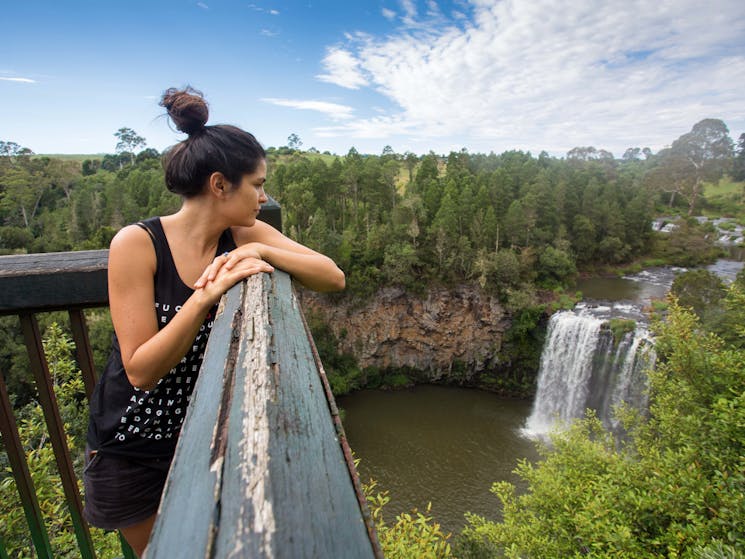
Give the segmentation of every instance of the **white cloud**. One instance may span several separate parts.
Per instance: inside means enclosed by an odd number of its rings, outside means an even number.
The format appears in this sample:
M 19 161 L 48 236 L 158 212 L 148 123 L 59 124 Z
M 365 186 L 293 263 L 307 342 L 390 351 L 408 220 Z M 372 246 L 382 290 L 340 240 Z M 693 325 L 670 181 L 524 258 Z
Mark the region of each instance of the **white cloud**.
M 442 15 L 439 7 L 437 3 L 433 0 L 428 0 L 427 5 L 427 12 L 428 16 L 433 17 L 439 17 Z
M 381 12 L 383 16 L 384 17 L 389 20 L 394 20 L 396 16 L 396 12 L 390 9 L 384 8 L 382 8 Z
M 197 6 L 205 10 L 208 10 L 209 8 L 210 7 L 206 4 L 202 2 L 197 2 Z
M 416 3 L 412 0 L 401 0 L 401 5 L 403 10 L 405 14 L 404 19 L 414 19 L 417 14 Z
M 263 36 L 270 37 L 274 37 L 279 35 L 279 32 L 273 30 L 267 29 L 261 29 L 260 34 Z
M 369 84 L 359 69 L 360 61 L 350 52 L 344 49 L 337 47 L 329 47 L 322 63 L 327 73 L 316 76 L 319 80 L 335 84 L 350 89 L 356 89 Z
M 365 139 L 382 139 L 400 135 L 416 135 L 417 131 L 415 126 L 412 123 L 404 121 L 401 116 L 381 116 L 360 120 L 355 120 L 343 125 L 317 127 L 313 130 L 319 137 L 330 138 L 342 136 Z
M 15 77 L 0 77 L 0 81 L 5 81 L 21 83 L 37 83 L 36 80 L 30 79 L 31 78 Z
M 352 118 L 353 108 L 346 105 L 314 100 L 299 100 L 275 98 L 263 98 L 261 101 L 280 106 L 288 107 L 296 109 L 317 111 L 322 113 L 334 120 L 344 120 Z
M 255 4 L 248 4 L 247 7 L 252 10 L 263 13 L 266 13 L 270 15 L 276 16 L 280 14 L 279 10 L 273 9 L 266 9 L 262 7 Z
M 427 25 L 428 21 L 445 19 L 434 2 L 427 2 L 428 14 L 417 21 L 416 4 L 410 0 L 401 0 L 406 27 L 394 35 L 380 38 L 351 34 L 345 47 L 329 47 L 320 79 L 350 89 L 368 87 L 389 100 L 396 108 L 394 114 L 353 119 L 318 131 L 325 135 L 349 135 L 355 137 L 383 137 L 387 134 L 440 138 L 467 137 L 476 149 L 545 149 L 559 155 L 578 145 L 596 145 L 620 155 L 627 146 L 646 145 L 659 150 L 704 117 L 721 118 L 731 126 L 745 127 L 745 110 L 741 93 L 745 88 L 745 8 L 739 1 L 719 0 L 705 10 L 693 0 L 654 4 L 633 0 L 622 3 L 598 3 L 591 0 L 578 0 L 559 6 L 554 0 L 471 1 L 471 20 L 462 20 L 463 9 L 445 25 Z

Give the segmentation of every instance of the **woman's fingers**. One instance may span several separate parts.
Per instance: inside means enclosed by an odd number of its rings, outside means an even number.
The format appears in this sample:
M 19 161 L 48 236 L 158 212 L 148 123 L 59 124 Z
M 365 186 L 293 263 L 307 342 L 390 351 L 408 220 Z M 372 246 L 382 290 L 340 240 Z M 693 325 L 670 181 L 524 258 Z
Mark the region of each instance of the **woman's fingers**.
M 220 269 L 225 266 L 229 262 L 230 258 L 230 252 L 224 252 L 223 254 L 215 258 L 215 259 L 210 267 L 212 269 L 208 275 L 208 280 L 211 281 L 216 277 Z
M 223 266 L 229 270 L 233 267 L 235 263 L 235 259 L 233 254 L 228 252 L 226 252 L 221 256 L 224 260 Z
M 208 269 L 205 269 L 205 270 L 200 277 L 194 284 L 194 289 L 198 289 L 202 287 L 207 283 L 207 279 Z
M 212 281 L 216 278 L 221 268 L 226 267 L 229 269 L 233 266 L 225 266 L 230 262 L 231 257 L 229 252 L 225 252 L 221 255 L 216 257 L 211 264 L 207 266 L 199 279 L 195 282 L 194 287 L 199 288 L 204 287 L 208 281 Z
M 270 273 L 274 271 L 274 267 L 264 260 L 253 258 L 249 258 L 242 260 L 231 270 L 226 270 L 226 272 L 232 272 L 236 274 L 241 278 L 247 277 L 251 275 L 262 272 Z
M 270 273 L 275 270 L 268 262 L 254 258 L 246 258 L 241 260 L 236 260 L 230 268 L 224 264 L 225 261 L 218 262 L 217 260 L 209 266 L 195 284 L 195 289 L 206 287 L 210 283 L 220 284 L 224 292 L 237 282 L 250 276 L 263 272 Z

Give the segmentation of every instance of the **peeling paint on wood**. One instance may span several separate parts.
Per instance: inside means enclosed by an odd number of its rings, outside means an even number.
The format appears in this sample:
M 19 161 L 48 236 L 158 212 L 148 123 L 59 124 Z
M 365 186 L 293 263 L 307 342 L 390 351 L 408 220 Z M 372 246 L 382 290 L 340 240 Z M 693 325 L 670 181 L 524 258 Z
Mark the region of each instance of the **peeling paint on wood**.
M 188 411 L 152 537 L 146 555 L 147 559 L 184 556 L 216 559 L 334 557 L 353 558 L 382 557 L 373 530 L 369 532 L 364 521 L 370 514 L 355 492 L 356 473 L 345 459 L 343 432 L 332 416 L 333 398 L 324 388 L 322 375 L 287 274 L 277 271 L 250 278 L 227 293 L 220 316 L 216 318 L 202 370 Z M 237 344 L 229 341 L 238 332 Z

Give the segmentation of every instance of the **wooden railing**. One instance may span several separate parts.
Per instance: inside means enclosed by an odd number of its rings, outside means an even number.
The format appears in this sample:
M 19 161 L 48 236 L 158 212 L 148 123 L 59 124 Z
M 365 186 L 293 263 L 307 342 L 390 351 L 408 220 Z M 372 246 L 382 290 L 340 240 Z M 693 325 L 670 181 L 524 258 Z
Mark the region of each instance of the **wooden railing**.
M 212 559 L 233 558 L 369 558 L 382 556 L 331 391 L 287 274 L 279 271 L 254 276 L 232 288 L 221 301 L 199 377 L 193 393 L 146 556 L 150 559 L 174 558 L 174 550 L 184 551 L 175 556 Z
M 277 272 L 256 277 L 233 288 L 223 300 L 181 436 L 146 557 L 382 557 L 329 386 L 286 274 Z M 97 379 L 83 309 L 107 305 L 106 270 L 108 250 L 0 256 L 0 314 L 18 316 L 30 363 L 81 556 L 86 559 L 97 557 L 89 530 L 82 516 L 82 501 L 42 342 L 36 314 L 42 312 L 64 310 L 69 314 L 77 361 L 89 398 Z M 0 431 L 38 558 L 54 557 L 4 378 L 5 372 L 0 370 Z M 271 202 L 262 209 L 261 218 L 281 229 L 280 207 Z M 133 557 L 130 549 L 123 544 L 124 557 Z M 0 557 L 6 556 L 0 533 Z

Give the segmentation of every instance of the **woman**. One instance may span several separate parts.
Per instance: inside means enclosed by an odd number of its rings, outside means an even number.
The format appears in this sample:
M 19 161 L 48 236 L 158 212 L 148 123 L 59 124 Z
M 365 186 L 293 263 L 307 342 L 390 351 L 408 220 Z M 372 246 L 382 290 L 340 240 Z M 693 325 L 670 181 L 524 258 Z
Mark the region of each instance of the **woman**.
M 265 152 L 253 135 L 230 125 L 206 126 L 209 111 L 201 93 L 190 89 L 166 91 L 161 101 L 177 128 L 189 137 L 169 150 L 165 158 L 167 188 L 183 197 L 181 209 L 173 215 L 152 218 L 123 228 L 111 241 L 108 269 L 110 311 L 115 331 L 112 354 L 92 397 L 85 474 L 85 517 L 92 525 L 107 529 L 118 529 L 139 556 L 147 543 L 187 405 L 201 362 L 219 297 L 235 283 L 251 275 L 281 268 L 306 286 L 319 292 L 344 289 L 345 276 L 331 259 L 293 241 L 257 218 L 261 204 L 267 201 Z

